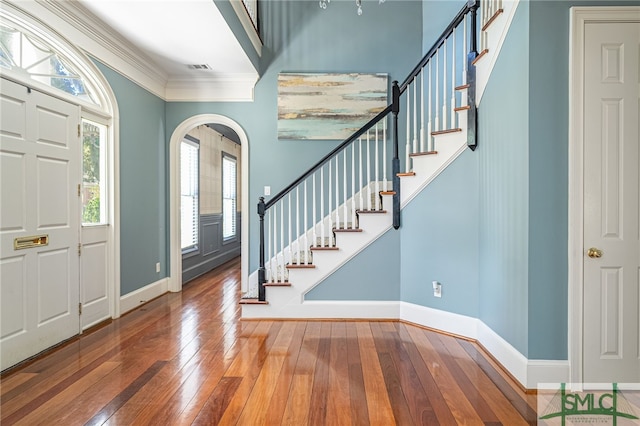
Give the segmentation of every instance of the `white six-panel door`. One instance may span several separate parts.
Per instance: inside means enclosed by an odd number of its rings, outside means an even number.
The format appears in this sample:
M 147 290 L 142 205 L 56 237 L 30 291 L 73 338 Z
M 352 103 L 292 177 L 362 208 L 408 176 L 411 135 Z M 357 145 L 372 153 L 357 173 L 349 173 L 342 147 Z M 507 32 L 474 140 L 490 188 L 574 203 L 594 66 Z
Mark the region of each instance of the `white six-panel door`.
M 638 72 L 640 43 L 640 22 L 624 23 L 589 23 L 585 25 L 584 80 L 584 245 L 583 378 L 584 382 L 640 382 L 639 276 L 640 272 L 639 223 L 639 86 Z
M 1 370 L 6 368 L 63 340 L 79 333 L 79 259 L 78 252 L 80 209 L 77 185 L 80 177 L 80 138 L 77 130 L 80 120 L 80 108 L 74 105 L 15 83 L 2 79 L 0 101 L 0 188 L 2 199 L 0 210 L 0 299 L 1 309 L 0 328 Z M 42 245 L 21 249 L 14 247 L 16 238 L 39 236 Z

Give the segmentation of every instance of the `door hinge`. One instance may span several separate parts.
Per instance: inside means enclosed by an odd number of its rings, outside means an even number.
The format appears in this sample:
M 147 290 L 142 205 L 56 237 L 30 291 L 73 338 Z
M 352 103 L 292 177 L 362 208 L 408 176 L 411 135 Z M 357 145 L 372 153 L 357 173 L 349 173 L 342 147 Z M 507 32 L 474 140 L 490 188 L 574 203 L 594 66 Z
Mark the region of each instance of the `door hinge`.
M 79 303 L 78 306 L 78 311 L 79 315 L 82 315 L 82 303 Z
M 81 195 L 81 184 L 77 184 L 77 196 L 80 197 Z
M 81 243 L 78 243 L 78 256 L 81 256 Z
M 77 125 L 78 133 L 78 137 L 82 136 L 81 135 L 81 125 L 79 124 Z

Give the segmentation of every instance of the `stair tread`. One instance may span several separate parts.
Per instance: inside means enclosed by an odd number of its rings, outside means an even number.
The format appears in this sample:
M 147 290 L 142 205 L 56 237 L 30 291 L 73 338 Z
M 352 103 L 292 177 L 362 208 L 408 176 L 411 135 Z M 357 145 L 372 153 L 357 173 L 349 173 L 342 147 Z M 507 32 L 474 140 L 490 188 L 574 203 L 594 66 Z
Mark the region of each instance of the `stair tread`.
M 380 195 L 394 195 L 397 193 L 394 191 L 380 191 Z
M 469 110 L 470 108 L 469 104 L 464 106 L 460 106 L 453 109 L 455 110 L 453 111 L 458 112 L 466 110 Z
M 362 229 L 360 228 L 333 228 L 333 232 L 362 232 Z
M 465 85 L 456 86 L 455 89 L 457 91 L 465 90 L 469 88 L 470 88 L 470 84 L 463 84 Z
M 418 152 L 410 154 L 410 157 L 414 157 L 430 155 L 435 155 L 439 152 L 437 151 L 426 151 L 424 152 Z
M 462 129 L 460 128 L 455 128 L 453 129 L 449 129 L 437 131 L 432 132 L 431 135 L 434 136 L 445 134 L 453 133 L 462 132 Z
M 239 302 L 239 304 L 244 304 L 263 305 L 267 305 L 270 303 L 267 301 L 261 301 L 257 298 L 242 298 Z
M 385 210 L 356 210 L 356 213 L 359 214 L 384 214 L 388 212 Z
M 338 250 L 340 249 L 336 246 L 321 246 L 317 247 L 314 246 L 310 247 L 310 250 L 315 251 L 325 251 Z
M 416 172 L 400 172 L 402 173 L 397 173 L 397 176 L 400 177 L 409 177 L 417 175 L 414 173 Z
M 282 287 L 289 286 L 293 285 L 289 282 L 287 281 L 281 282 L 283 281 L 278 281 L 274 282 L 266 282 L 265 281 L 264 286 L 273 287 Z
M 488 49 L 485 49 L 481 51 L 477 57 L 473 60 L 472 64 L 474 65 L 484 56 L 488 53 Z
M 489 20 L 485 23 L 481 29 L 481 31 L 486 31 L 492 23 L 496 20 L 498 16 L 504 12 L 504 9 L 500 8 L 501 9 L 497 9 L 496 11 Z
M 315 268 L 315 265 L 313 264 L 299 264 L 295 263 L 293 264 L 287 264 L 286 267 L 288 269 L 310 269 Z

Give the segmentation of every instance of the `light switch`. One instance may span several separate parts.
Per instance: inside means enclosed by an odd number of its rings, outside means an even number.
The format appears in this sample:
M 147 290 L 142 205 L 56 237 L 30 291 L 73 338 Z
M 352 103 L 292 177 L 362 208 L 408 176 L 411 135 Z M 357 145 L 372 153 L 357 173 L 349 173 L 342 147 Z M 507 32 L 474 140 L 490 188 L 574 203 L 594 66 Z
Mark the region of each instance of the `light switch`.
M 271 187 L 269 186 L 264 186 L 264 195 L 267 196 L 271 195 Z

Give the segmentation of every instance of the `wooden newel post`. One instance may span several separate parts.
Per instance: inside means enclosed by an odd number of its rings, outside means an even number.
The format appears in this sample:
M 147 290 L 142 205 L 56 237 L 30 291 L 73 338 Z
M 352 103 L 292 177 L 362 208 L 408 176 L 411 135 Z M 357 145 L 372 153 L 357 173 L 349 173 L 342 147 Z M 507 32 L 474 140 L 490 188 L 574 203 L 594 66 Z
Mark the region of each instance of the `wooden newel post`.
M 257 210 L 258 210 L 259 220 L 259 232 L 260 236 L 259 249 L 259 260 L 258 283 L 258 297 L 259 301 L 266 301 L 265 289 L 264 285 L 266 281 L 265 260 L 264 215 L 265 217 L 266 208 L 264 200 L 264 197 L 260 197 Z
M 394 229 L 399 229 L 400 225 L 400 178 L 398 175 L 400 172 L 399 147 L 398 128 L 398 115 L 400 108 L 400 89 L 398 85 L 398 81 L 393 81 L 392 92 L 392 103 L 393 125 L 393 155 L 392 164 L 393 186 L 393 190 L 395 193 L 393 196 L 393 225 Z

